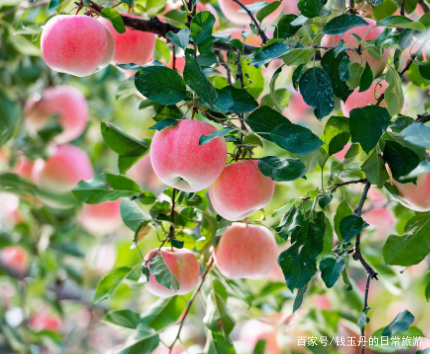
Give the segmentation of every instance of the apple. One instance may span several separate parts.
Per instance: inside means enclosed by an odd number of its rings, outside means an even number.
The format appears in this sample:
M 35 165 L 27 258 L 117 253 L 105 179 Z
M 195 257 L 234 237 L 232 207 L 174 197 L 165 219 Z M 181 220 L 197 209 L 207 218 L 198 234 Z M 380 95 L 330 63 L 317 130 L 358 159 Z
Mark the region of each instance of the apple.
M 377 23 L 373 20 L 365 18 L 364 19 L 369 25 L 356 27 L 348 31 L 343 36 L 335 36 L 335 42 L 332 35 L 325 35 L 321 42 L 321 46 L 335 46 L 342 38 L 346 44 L 353 44 L 353 47 L 358 47 L 357 39 L 351 34 L 355 34 L 362 38 L 363 38 L 368 30 Z M 386 62 L 383 60 L 376 61 L 365 49 L 363 52 L 362 60 L 360 56 L 353 51 L 347 51 L 352 61 L 362 63 L 363 67 L 367 61 L 372 71 L 374 79 L 380 76 L 386 67 Z M 372 29 L 367 33 L 365 40 L 375 40 L 384 29 L 385 28 L 380 26 Z M 386 61 L 389 56 L 389 51 L 384 49 L 383 57 Z
M 81 77 L 90 75 L 95 72 L 102 63 L 106 56 L 108 51 L 108 40 L 105 27 L 98 21 L 90 16 L 78 15 L 57 15 L 49 20 L 44 27 L 41 37 L 41 49 L 43 57 L 47 65 L 53 70 Z
M 78 219 L 84 229 L 93 234 L 98 236 L 110 234 L 117 230 L 122 224 L 120 209 L 121 200 L 116 200 L 118 201 L 106 202 L 99 204 L 84 204 L 82 210 L 79 212 Z
M 112 32 L 115 43 L 115 53 L 112 62 L 116 64 L 127 64 L 132 63 L 142 65 L 147 64 L 152 56 L 155 45 L 155 36 L 153 33 L 145 32 L 126 27 L 126 32 L 121 34 L 116 31 L 109 20 L 100 17 L 99 21 L 108 28 Z M 120 13 L 124 16 L 135 19 L 143 19 L 140 17 L 128 14 Z
M 345 116 L 349 116 L 351 110 L 358 108 L 364 107 L 370 104 L 376 104 L 377 100 L 375 97 L 375 89 L 378 83 L 378 88 L 376 94 L 378 98 L 385 90 L 388 86 L 388 83 L 386 81 L 382 81 L 379 83 L 373 82 L 369 89 L 363 92 L 361 92 L 357 89 L 354 90 L 347 99 L 346 102 L 341 101 L 341 107 L 342 111 Z M 381 106 L 385 107 L 385 103 L 382 101 Z
M 0 213 L 0 225 L 1 223 L 12 225 L 20 221 L 21 217 L 18 209 L 19 207 L 19 197 L 15 194 L 7 192 L 0 192 L 0 206 L 1 204 Z
M 248 348 L 247 352 L 251 352 L 254 350 L 255 346 L 259 340 L 265 340 L 266 344 L 264 354 L 281 354 L 282 352 L 277 343 L 277 334 L 276 327 L 268 323 L 255 319 L 250 320 L 246 321 L 240 330 L 239 336 L 239 340 L 244 343 L 245 343 Z
M 317 120 L 313 112 L 315 110 L 310 106 L 305 103 L 301 94 L 292 90 L 290 92 L 290 96 L 287 108 L 283 111 L 283 115 L 287 117 L 290 121 L 294 123 L 303 122 L 307 122 L 316 123 Z
M 181 249 L 166 247 L 160 249 L 161 255 L 156 255 L 153 257 L 158 257 L 162 256 L 169 269 L 175 276 L 179 283 L 179 288 L 176 292 L 173 288 L 169 289 L 158 282 L 153 274 L 151 272 L 149 282 L 146 284 L 149 291 L 153 294 L 162 297 L 170 297 L 176 295 L 184 295 L 191 291 L 196 285 L 198 283 L 200 270 L 198 261 L 193 253 L 187 249 Z M 149 260 L 159 249 L 154 249 L 145 256 L 145 260 Z M 151 260 L 147 263 L 147 267 L 150 269 Z
M 283 1 L 284 7 L 284 13 L 287 14 L 292 14 L 299 15 L 300 11 L 299 11 L 297 6 L 298 2 L 298 0 L 285 0 Z
M 62 144 L 67 143 L 79 137 L 85 129 L 88 119 L 88 106 L 85 98 L 81 92 L 76 88 L 71 86 L 55 86 L 46 89 L 41 94 L 34 94 L 27 100 L 24 111 L 25 117 L 25 124 L 28 129 L 33 135 L 45 127 L 54 116 L 58 115 L 58 122 L 61 126 L 63 130 L 61 133 L 54 137 L 54 141 L 58 144 Z
M 104 275 L 111 270 L 115 263 L 117 256 L 116 246 L 112 243 L 106 243 L 104 244 L 99 244 L 92 247 L 86 254 L 86 263 L 90 269 L 94 270 L 98 275 Z
M 18 157 L 17 163 L 12 171 L 23 178 L 31 178 L 32 170 L 34 165 L 34 161 L 29 160 L 29 159 L 22 155 Z
M 363 213 L 363 219 L 369 224 L 371 228 L 377 230 L 375 235 L 376 239 L 387 238 L 393 230 L 395 223 L 395 219 L 394 215 L 391 210 L 386 207 L 382 206 L 373 208 L 367 212 Z
M 43 330 L 47 330 L 55 332 L 61 332 L 62 328 L 62 324 L 61 319 L 56 316 L 52 314 L 46 313 L 44 311 L 35 313 L 29 320 L 29 325 L 34 331 L 39 332 Z
M 239 25 L 246 25 L 251 23 L 251 20 L 248 14 L 244 13 L 238 12 L 242 7 L 234 1 L 230 0 L 217 0 L 222 13 L 230 22 Z M 263 20 L 263 24 L 273 23 L 279 16 L 282 11 L 282 6 L 279 6 L 273 13 L 268 16 Z M 241 0 L 240 2 L 244 5 L 251 5 L 260 1 L 256 0 Z M 276 0 L 267 0 L 267 3 L 271 3 Z
M 412 183 L 413 182 L 402 184 L 393 180 L 392 181 L 397 188 L 401 197 L 400 202 L 406 207 L 416 211 L 423 212 L 430 211 L 430 172 L 418 176 L 416 184 Z
M 242 36 L 242 32 L 250 33 L 249 32 L 251 31 L 249 29 L 241 28 L 229 28 L 222 31 L 222 33 L 232 34 L 231 35 L 230 40 L 237 39 L 246 44 L 256 46 L 260 46 L 261 44 L 261 37 L 255 34 L 251 34 L 249 35 L 244 39 Z
M 29 262 L 29 256 L 27 252 L 23 248 L 16 246 L 8 246 L 3 249 L 0 254 L 0 260 L 1 264 L 7 268 L 14 270 L 22 274 L 25 274 L 28 268 Z
M 270 272 L 277 261 L 277 248 L 275 239 L 271 232 L 266 228 L 262 226 L 239 223 L 232 223 L 222 235 L 218 244 L 215 248 L 214 255 L 215 262 L 218 268 L 223 275 L 230 279 L 244 278 L 259 279 L 267 276 Z
M 56 193 L 65 193 L 71 191 L 79 181 L 91 179 L 93 175 L 92 165 L 88 157 L 84 151 L 77 147 L 72 145 L 62 145 L 52 147 L 52 153 L 47 160 L 38 159 L 35 163 L 32 173 L 32 178 L 38 186 L 46 190 Z
M 204 145 L 199 145 L 199 138 L 203 135 L 208 135 L 217 129 L 209 123 L 193 120 L 182 120 L 175 126 L 166 127 L 162 130 L 155 133 L 151 144 L 150 155 L 152 166 L 156 175 L 165 184 L 183 191 L 190 192 L 196 192 L 207 188 L 220 176 L 224 168 L 227 157 L 227 148 L 224 138 L 216 138 Z
M 224 218 L 233 221 L 243 219 L 251 215 L 268 204 L 274 194 L 275 184 L 273 180 L 263 175 L 260 171 L 256 160 L 243 160 L 226 166 L 219 178 L 213 183 L 209 189 L 210 200 L 216 212 Z
M 344 161 L 345 159 L 346 154 L 351 146 L 350 142 L 349 144 L 348 142 L 343 148 L 342 150 L 332 155 L 341 161 Z

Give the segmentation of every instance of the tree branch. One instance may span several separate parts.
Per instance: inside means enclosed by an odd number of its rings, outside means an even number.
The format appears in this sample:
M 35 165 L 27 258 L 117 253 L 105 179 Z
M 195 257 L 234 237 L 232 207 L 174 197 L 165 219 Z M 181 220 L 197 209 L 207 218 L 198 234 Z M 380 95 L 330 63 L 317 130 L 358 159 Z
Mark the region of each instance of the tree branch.
M 260 25 L 253 15 L 251 11 L 243 4 L 238 0 L 231 0 L 233 1 L 240 5 L 247 13 L 256 27 L 259 35 L 262 41 L 262 44 L 265 44 L 269 39 L 265 33 L 261 28 Z
M 343 186 L 351 184 L 366 183 L 367 181 L 367 179 L 358 179 L 360 180 L 356 180 L 340 183 L 336 183 L 332 189 L 330 190 L 333 192 L 338 188 Z

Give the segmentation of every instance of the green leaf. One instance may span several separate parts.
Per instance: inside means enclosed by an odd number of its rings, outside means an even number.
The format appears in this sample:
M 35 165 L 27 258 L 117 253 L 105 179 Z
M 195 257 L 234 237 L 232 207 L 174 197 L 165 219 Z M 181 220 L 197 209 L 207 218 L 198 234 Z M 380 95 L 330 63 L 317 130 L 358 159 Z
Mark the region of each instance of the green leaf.
M 365 325 L 369 323 L 369 317 L 367 316 L 367 312 L 371 309 L 368 307 L 366 309 L 361 311 L 359 315 L 357 324 L 360 329 L 362 329 Z
M 215 131 L 207 135 L 201 135 L 199 139 L 199 145 L 204 145 L 219 137 L 223 137 L 228 134 L 234 130 L 231 128 L 223 128 L 223 129 Z
M 428 303 L 430 300 L 430 282 L 429 282 L 426 287 L 425 290 L 425 296 Z
M 366 62 L 365 68 L 361 76 L 359 86 L 359 92 L 364 92 L 368 90 L 371 86 L 373 81 L 373 74 L 371 69 L 367 61 Z
M 330 221 L 326 216 L 325 218 L 325 224 L 326 224 L 324 236 L 324 245 L 323 254 L 331 254 L 334 244 L 333 233 L 333 229 Z
M 307 283 L 306 285 L 305 285 L 299 289 L 294 300 L 293 309 L 293 313 L 297 311 L 300 307 L 303 301 L 304 295 L 306 292 L 308 285 Z
M 342 150 L 349 140 L 350 136 L 349 127 L 349 119 L 345 117 L 331 116 L 327 122 L 324 129 L 324 141 L 325 141 L 329 156 L 331 156 Z
M 422 123 L 415 123 L 417 124 L 412 124 L 408 126 L 405 130 L 403 130 L 402 134 L 406 141 L 407 141 L 414 145 L 426 148 L 430 147 L 430 126 Z
M 201 11 L 196 14 L 192 19 L 190 25 L 190 33 L 193 40 L 196 45 L 200 45 L 202 43 L 207 39 L 211 37 L 213 28 L 216 21 L 215 17 L 211 12 L 207 11 Z
M 152 353 L 159 344 L 160 340 L 159 336 L 155 330 L 143 323 L 139 323 L 138 327 L 136 329 L 132 335 L 127 338 L 125 344 L 116 350 L 114 354 L 148 354 Z
M 301 27 L 302 26 L 293 26 L 291 23 L 298 18 L 298 16 L 294 14 L 286 14 L 288 15 L 283 15 L 280 20 L 279 20 L 275 29 L 274 36 L 274 38 L 288 39 L 289 38 L 293 36 L 294 36 Z
M 332 19 L 325 25 L 323 29 L 323 33 L 327 35 L 337 35 L 341 36 L 350 29 L 361 26 L 366 26 L 369 24 L 361 17 L 356 15 L 350 14 L 343 14 Z
M 264 19 L 276 10 L 282 3 L 281 1 L 275 1 L 269 4 L 268 4 L 258 12 L 256 16 L 258 21 L 261 23 Z
M 430 64 L 428 63 L 422 62 L 418 62 L 419 71 L 422 77 L 427 80 L 430 80 Z
M 261 106 L 249 115 L 245 120 L 252 130 L 257 133 L 262 137 L 270 141 L 273 141 L 270 135 L 271 132 L 279 126 L 289 122 L 283 115 L 267 106 Z
M 331 81 L 327 72 L 320 68 L 315 67 L 308 70 L 301 75 L 299 83 L 299 88 L 305 102 L 309 105 L 315 108 L 315 115 L 320 120 L 331 112 L 334 107 L 334 99 L 333 95 L 334 93 Z
M 361 170 L 365 173 L 366 177 L 370 183 L 376 185 L 379 189 L 383 187 L 385 183 L 389 178 L 384 162 L 377 152 L 377 149 L 374 149 L 370 155 L 364 162 L 361 166 Z
M 303 177 L 306 173 L 306 167 L 299 159 L 287 157 L 268 156 L 258 159 L 258 167 L 261 172 L 264 176 L 269 177 L 273 180 L 277 182 L 283 182 L 295 180 Z
M 303 215 L 300 210 L 295 207 L 293 202 L 293 206 L 286 212 L 281 221 L 278 227 L 275 228 L 279 236 L 286 241 L 287 241 L 290 233 L 294 232 L 297 227 L 301 227 L 303 223 L 304 219 Z M 288 206 L 289 204 L 285 205 Z
M 390 124 L 390 115 L 386 108 L 371 105 L 365 107 L 353 109 L 350 113 L 350 123 L 351 141 L 354 143 L 359 143 L 365 152 L 368 153 L 375 147 L 383 133 L 384 133 Z
M 141 192 L 139 186 L 133 181 L 125 177 L 106 173 L 103 173 L 87 181 L 80 181 L 72 191 L 73 195 L 79 200 L 88 204 L 99 204 L 108 201 L 114 201 L 120 198 L 126 197 L 130 197 Z
M 151 274 L 153 274 L 157 281 L 159 283 L 169 289 L 173 288 L 176 292 L 178 290 L 180 285 L 176 277 L 173 273 L 168 267 L 162 255 L 157 255 L 152 258 L 150 262 L 150 268 Z
M 258 107 L 257 101 L 244 89 L 238 89 L 230 85 L 225 87 L 221 89 L 217 89 L 218 95 L 219 97 L 217 102 L 217 106 L 221 111 L 226 112 L 230 111 L 237 114 L 247 113 L 253 110 Z
M 320 262 L 320 266 L 321 276 L 327 287 L 327 288 L 331 288 L 337 281 L 340 275 L 344 270 L 346 265 L 345 261 L 343 257 L 338 257 L 337 259 L 331 258 L 326 258 Z
M 349 66 L 350 77 L 346 82 L 350 90 L 351 89 L 352 90 L 358 87 L 360 83 L 361 77 L 364 70 L 360 63 L 356 62 L 352 62 Z
M 379 6 L 383 1 L 384 3 L 384 0 L 366 0 L 369 5 L 373 8 L 375 8 Z
M 113 270 L 108 274 L 102 278 L 98 284 L 94 298 L 92 304 L 94 304 L 109 298 L 126 277 L 127 277 L 132 270 L 132 268 L 128 267 L 122 267 Z
M 308 283 L 315 274 L 317 270 L 316 263 L 316 259 L 323 249 L 323 236 L 319 227 L 308 219 L 304 223 L 301 227 L 296 228 L 291 237 L 291 246 L 280 254 L 278 262 L 284 274 L 287 286 L 292 291 L 296 288 L 301 288 Z
M 160 131 L 167 127 L 176 126 L 179 122 L 178 120 L 170 118 L 166 118 L 161 120 L 154 125 L 148 128 L 148 130 L 155 130 Z
M 211 354 L 237 354 L 233 344 L 230 339 L 231 338 L 226 338 L 220 333 L 209 331 L 206 336 L 207 340 L 204 351 L 204 353 Z
M 414 123 L 414 119 L 410 117 L 406 116 L 401 116 L 396 119 L 393 122 L 390 126 L 390 127 L 393 132 L 400 133 L 409 126 Z
M 208 104 L 211 106 L 214 106 L 218 100 L 218 94 L 215 88 L 209 81 L 206 76 L 201 69 L 198 63 L 194 58 L 187 54 L 186 57 L 186 64 L 184 68 L 183 76 L 186 84 Z
M 393 28 L 401 28 L 410 29 L 418 31 L 423 32 L 427 29 L 426 28 L 421 22 L 415 22 L 412 20 L 404 16 L 390 16 L 376 23 L 377 26 L 381 26 Z
M 224 337 L 228 337 L 235 325 L 235 320 L 228 308 L 222 297 L 214 291 L 211 291 L 208 296 L 206 304 L 207 304 L 206 314 L 203 319 L 203 323 L 213 332 L 219 332 L 223 333 Z
M 276 110 L 282 114 L 283 109 L 280 107 L 276 96 L 276 81 L 282 71 L 282 66 L 276 70 L 271 79 L 269 87 L 270 89 L 270 98 L 273 104 L 274 108 L 276 108 Z M 286 91 L 287 93 L 289 92 L 287 91 Z
M 251 12 L 251 14 L 254 14 L 266 7 L 268 4 L 268 3 L 264 1 L 265 2 L 259 2 L 251 3 L 246 5 L 247 10 Z M 247 14 L 248 16 L 248 12 L 245 9 L 241 8 L 237 11 L 240 13 Z
M 390 338 L 393 334 L 397 334 L 405 331 L 409 329 L 409 328 L 412 324 L 414 322 L 415 318 L 408 310 L 403 310 L 403 311 L 399 313 L 391 323 L 386 327 L 385 328 L 382 333 L 381 336 L 385 336 Z
M 114 325 L 131 329 L 135 329 L 139 324 L 140 314 L 131 310 L 127 309 L 117 310 L 109 311 L 102 319 L 102 321 L 110 323 Z
M 384 92 L 384 100 L 387 106 L 387 108 L 391 116 L 399 114 L 404 104 L 404 98 L 401 78 L 398 72 L 389 65 L 389 69 L 386 73 L 385 80 L 389 85 Z
M 175 323 L 179 320 L 183 312 L 187 305 L 187 301 L 184 297 L 180 296 L 173 296 L 173 297 L 162 299 L 160 299 L 151 305 L 141 316 L 140 322 L 146 324 L 155 330 L 158 331 L 162 330 Z
M 420 162 L 420 160 L 418 156 L 415 152 L 408 148 L 403 146 L 395 141 L 389 140 L 385 140 L 384 154 L 384 158 L 385 162 L 389 165 L 392 175 L 395 180 L 399 180 L 400 177 L 406 175 L 416 168 Z
M 135 74 L 135 86 L 140 93 L 151 100 L 164 105 L 172 105 L 185 99 L 186 95 L 186 86 L 184 81 L 177 71 L 163 66 L 153 66 L 145 66 Z
M 430 252 L 430 217 L 429 213 L 425 213 L 412 217 L 406 224 L 404 230 L 404 235 L 400 236 L 392 235 L 389 236 L 383 248 L 383 256 L 386 263 L 390 265 L 411 266 L 420 263 Z
M 339 238 L 343 237 L 340 228 L 340 224 L 343 219 L 347 216 L 352 215 L 352 211 L 347 202 L 344 200 L 338 205 L 335 216 L 334 217 L 334 226 L 336 234 Z
M 105 7 L 101 10 L 100 15 L 104 18 L 105 18 L 111 22 L 113 27 L 119 33 L 125 33 L 126 30 L 123 19 L 119 12 L 115 9 L 113 8 Z
M 361 217 L 354 215 L 348 215 L 343 218 L 340 223 L 339 228 L 340 231 L 342 236 L 343 242 L 345 244 L 349 243 L 352 239 L 352 238 L 358 234 L 365 228 L 369 226 Z
M 296 80 L 293 80 L 293 85 L 297 80 L 298 82 L 299 77 L 297 77 L 301 75 L 302 70 L 299 69 L 299 66 L 306 64 L 309 60 L 314 55 L 315 49 L 311 49 L 304 47 L 306 48 L 291 48 L 291 50 L 286 54 L 282 57 L 282 58 L 284 62 L 287 66 L 298 66 L 294 72 L 298 71 L 297 72 L 296 75 Z M 295 87 L 295 88 L 297 92 L 297 88 Z M 300 75 L 297 74 L 300 72 Z
M 171 31 L 170 31 L 166 34 L 166 38 L 171 42 L 176 45 L 184 49 L 188 46 L 190 38 L 190 30 L 187 28 L 181 28 L 179 32 L 175 33 Z
M 311 153 L 316 150 L 325 143 L 319 139 L 311 130 L 300 125 L 295 124 L 291 123 L 287 123 L 279 126 L 271 132 L 270 136 L 275 143 L 282 148 L 294 154 L 301 155 L 306 155 Z
M 343 63 L 349 67 L 349 59 L 348 55 L 345 50 L 341 52 L 336 56 L 334 49 L 331 49 L 325 53 L 321 61 L 321 64 L 323 68 L 328 74 L 330 78 L 334 94 L 342 100 L 346 101 L 349 96 L 352 92 L 349 88 L 345 81 L 341 78 L 339 69 Z
M 125 199 L 121 201 L 120 210 L 122 219 L 126 226 L 132 230 L 132 231 L 136 231 L 142 227 L 144 223 L 148 224 L 152 220 L 138 205 L 135 201 L 129 199 Z
M 327 0 L 299 0 L 297 6 L 303 16 L 310 18 L 318 17 L 325 4 L 327 3 Z
M 424 335 L 421 330 L 416 327 L 412 326 L 407 330 L 403 332 L 397 334 L 390 339 L 386 336 L 382 337 L 382 333 L 384 329 L 382 328 L 374 332 L 369 339 L 369 342 L 368 346 L 369 350 L 388 353 L 392 353 L 399 350 L 403 349 L 403 351 L 413 348 L 410 339 L 414 337 L 417 338 L 419 337 L 424 338 Z M 386 339 L 384 344 L 383 339 Z
M 11 137 L 14 132 L 17 121 L 17 112 L 16 107 L 12 101 L 5 95 L 0 91 L 0 118 L 1 116 L 0 123 L 0 147 L 6 143 Z
M 259 49 L 255 54 L 253 59 L 250 64 L 258 68 L 265 64 L 269 63 L 273 60 L 284 55 L 290 51 L 290 49 L 288 45 L 282 42 L 269 42 Z

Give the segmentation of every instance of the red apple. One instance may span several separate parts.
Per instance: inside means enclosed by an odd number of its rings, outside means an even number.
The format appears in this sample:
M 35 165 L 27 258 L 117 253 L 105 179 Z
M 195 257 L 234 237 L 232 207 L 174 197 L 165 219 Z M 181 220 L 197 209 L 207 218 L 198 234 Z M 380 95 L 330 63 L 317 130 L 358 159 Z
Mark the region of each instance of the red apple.
M 246 25 L 251 23 L 251 20 L 248 14 L 238 12 L 242 7 L 234 1 L 230 0 L 218 0 L 219 6 L 224 16 L 232 23 L 236 25 Z M 272 23 L 278 18 L 282 11 L 282 6 L 279 6 L 273 13 L 268 16 L 263 20 L 263 24 Z M 250 5 L 259 2 L 256 0 L 241 0 L 242 5 Z M 276 0 L 267 0 L 268 4 L 273 2 Z
M 82 210 L 79 212 L 78 219 L 85 230 L 95 235 L 106 235 L 115 232 L 122 224 L 120 209 L 121 200 L 116 200 L 118 201 L 106 202 L 99 204 L 84 204 Z
M 20 247 L 16 246 L 9 246 L 1 250 L 0 256 L 0 260 L 3 266 L 10 269 L 14 270 L 22 274 L 25 274 L 28 268 L 29 262 L 29 256 L 27 252 Z

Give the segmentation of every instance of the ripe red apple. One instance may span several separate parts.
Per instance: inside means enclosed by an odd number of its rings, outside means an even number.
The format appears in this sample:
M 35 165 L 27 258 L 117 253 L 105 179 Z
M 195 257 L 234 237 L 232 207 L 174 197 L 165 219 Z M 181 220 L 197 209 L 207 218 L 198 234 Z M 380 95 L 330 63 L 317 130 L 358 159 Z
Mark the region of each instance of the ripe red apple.
M 62 328 L 62 321 L 58 316 L 41 311 L 36 313 L 30 318 L 29 323 L 30 326 L 34 331 L 39 332 L 43 330 L 47 330 L 55 332 L 61 332 Z
M 210 186 L 221 174 L 224 168 L 227 157 L 227 148 L 224 138 L 216 138 L 204 145 L 199 145 L 199 138 L 203 135 L 208 135 L 217 129 L 209 123 L 193 120 L 182 120 L 174 127 L 168 127 L 156 132 L 152 140 L 150 154 L 151 161 L 154 171 L 160 180 L 164 183 L 175 188 L 188 192 L 194 192 L 202 190 Z
M 367 31 L 377 23 L 373 20 L 365 18 L 364 20 L 369 24 L 366 26 L 362 26 L 356 27 L 348 31 L 342 36 L 335 36 L 335 43 L 332 35 L 325 35 L 322 40 L 321 43 L 322 46 L 335 46 L 342 38 L 347 45 L 351 43 L 353 47 L 358 47 L 357 39 L 351 34 L 353 33 L 357 35 L 363 39 Z M 384 70 L 386 66 L 386 62 L 383 60 L 375 61 L 369 53 L 365 49 L 362 56 L 363 60 L 361 59 L 359 55 L 352 51 L 347 51 L 352 61 L 361 63 L 361 60 L 364 67 L 366 62 L 366 60 L 369 65 L 372 71 L 374 79 L 380 76 Z M 385 28 L 380 26 L 381 27 L 376 27 L 369 31 L 364 40 L 375 40 L 378 36 Z M 383 58 L 388 59 L 389 54 L 389 50 L 384 50 L 383 54 Z
M 386 207 L 376 207 L 363 214 L 363 219 L 369 224 L 371 228 L 377 230 L 375 235 L 376 239 L 380 239 L 387 238 L 393 230 L 395 223 L 395 219 L 394 215 L 391 210 Z
M 40 159 L 36 161 L 33 169 L 32 178 L 38 186 L 55 193 L 63 193 L 71 191 L 79 181 L 89 179 L 93 177 L 93 172 L 91 163 L 88 157 L 84 151 L 77 147 L 72 145 L 62 145 L 51 148 L 53 149 L 52 153 L 47 160 L 42 160 Z
M 116 49 L 115 40 L 115 39 L 112 32 L 107 26 L 102 24 L 105 30 L 105 31 L 107 38 L 107 48 L 105 54 L 105 55 L 97 70 L 97 71 L 102 69 L 109 65 L 112 61 L 114 57 Z
M 99 21 L 109 28 L 113 35 L 115 43 L 115 53 L 112 62 L 116 64 L 127 64 L 132 63 L 140 65 L 147 64 L 152 56 L 155 45 L 155 35 L 152 33 L 140 31 L 127 27 L 126 28 L 126 32 L 121 34 L 116 31 L 108 20 L 101 17 L 100 16 Z M 130 18 L 143 19 L 140 17 L 122 13 L 122 15 Z
M 15 194 L 7 192 L 0 192 L 0 224 L 6 225 L 4 224 L 12 225 L 20 221 L 21 217 L 18 209 L 19 207 L 19 197 Z
M 110 234 L 117 230 L 122 224 L 120 209 L 121 200 L 116 200 L 118 201 L 106 202 L 99 204 L 84 204 L 82 210 L 79 212 L 78 219 L 85 230 L 95 235 L 105 235 Z
M 351 146 L 351 144 L 349 143 L 347 143 L 342 150 L 332 155 L 334 156 L 341 161 L 344 161 L 345 159 L 346 154 Z
M 26 251 L 20 247 L 16 246 L 9 246 L 1 250 L 0 257 L 0 261 L 4 267 L 17 271 L 22 274 L 26 273 L 29 263 L 29 257 L 27 251 Z
M 268 275 L 277 261 L 277 248 L 275 239 L 271 232 L 265 227 L 256 225 L 250 225 L 239 223 L 232 223 L 222 235 L 218 244 L 215 249 L 214 256 L 215 262 L 218 268 L 223 275 L 230 279 L 243 278 L 259 279 Z
M 417 177 L 417 184 L 409 183 L 402 184 L 396 181 L 393 181 L 394 185 L 398 188 L 401 198 L 401 204 L 413 210 L 421 212 L 430 211 L 430 171 L 429 173 L 423 174 Z
M 43 57 L 47 65 L 53 70 L 81 77 L 90 75 L 96 71 L 103 61 L 108 51 L 108 40 L 105 27 L 95 19 L 89 16 L 79 15 L 59 15 L 50 19 L 44 27 L 41 38 L 41 49 Z
M 287 14 L 292 14 L 299 15 L 300 11 L 299 11 L 297 6 L 298 2 L 298 0 L 285 0 L 283 1 L 284 7 L 284 13 Z
M 139 184 L 143 186 L 149 190 L 154 193 L 160 192 L 163 187 L 163 185 L 158 179 L 157 175 L 156 175 L 152 166 L 151 159 L 149 154 L 147 154 L 134 165 L 127 173 L 129 177 Z
M 187 249 L 181 249 L 173 248 L 173 252 L 170 247 L 163 247 L 160 251 L 165 262 L 170 271 L 174 274 L 179 283 L 179 288 L 176 292 L 173 288 L 169 289 L 163 285 L 157 282 L 155 277 L 151 272 L 149 282 L 146 284 L 149 291 L 155 295 L 162 297 L 170 297 L 176 295 L 184 295 L 191 291 L 196 285 L 199 279 L 199 272 L 200 274 L 199 264 L 194 254 Z M 158 252 L 158 249 L 154 249 L 145 256 L 145 260 L 150 259 L 154 253 Z M 146 267 L 150 268 L 151 261 L 149 261 Z M 160 257 L 160 255 L 156 255 L 155 257 Z
M 219 0 L 218 3 L 223 14 L 230 22 L 239 25 L 243 25 L 250 24 L 251 20 L 248 14 L 238 12 L 242 7 L 234 1 L 230 0 Z M 263 20 L 263 24 L 267 24 L 273 22 L 278 18 L 282 11 L 282 6 L 279 6 L 273 13 L 268 16 Z M 245 5 L 250 5 L 260 1 L 256 0 L 241 0 L 241 3 Z M 276 0 L 267 0 L 268 4 L 273 2 Z
M 290 121 L 294 123 L 303 122 L 309 122 L 316 123 L 317 120 L 313 112 L 315 110 L 310 106 L 305 103 L 301 94 L 292 90 L 291 89 L 290 94 L 291 94 L 289 99 L 288 106 L 283 112 L 283 115 L 287 117 Z
M 221 32 L 231 34 L 230 40 L 237 39 L 246 44 L 252 45 L 255 46 L 260 46 L 261 44 L 261 37 L 257 35 L 253 34 L 248 35 L 245 39 L 242 36 L 242 32 L 250 32 L 250 30 L 245 28 L 228 28 L 224 30 Z
M 29 159 L 22 155 L 18 157 L 18 160 L 16 166 L 15 166 L 13 171 L 18 175 L 25 178 L 30 178 L 32 173 L 32 170 L 34 165 L 34 161 L 29 160 Z
M 251 352 L 254 350 L 255 346 L 259 340 L 265 340 L 266 344 L 264 354 L 281 354 L 282 352 L 277 343 L 277 328 L 271 324 L 268 323 L 269 319 L 265 322 L 256 319 L 252 319 L 245 322 L 240 331 L 239 336 L 239 340 L 245 344 L 247 348 L 247 352 Z
M 273 196 L 275 185 L 273 180 L 263 175 L 260 171 L 256 160 L 243 160 L 226 166 L 219 178 L 213 183 L 209 189 L 209 194 L 211 202 L 216 212 L 224 218 L 233 221 L 242 219 L 251 215 L 268 204 Z
M 341 105 L 342 111 L 345 116 L 349 116 L 350 111 L 356 108 L 364 107 L 370 104 L 376 104 L 377 100 L 375 97 L 375 89 L 378 83 L 373 82 L 369 89 L 363 92 L 357 92 L 360 90 L 356 89 L 354 90 L 345 102 L 341 101 Z M 388 85 L 387 81 L 382 81 L 378 84 L 378 88 L 376 93 L 376 97 L 379 97 L 385 90 Z M 385 107 L 385 103 L 382 101 L 381 106 Z
M 76 88 L 71 86 L 56 86 L 45 89 L 41 94 L 34 94 L 28 99 L 25 105 L 25 123 L 30 132 L 34 134 L 38 131 L 44 128 L 53 116 L 58 115 L 58 121 L 63 130 L 60 134 L 54 137 L 54 141 L 59 144 L 63 144 L 71 141 L 79 137 L 85 129 L 88 119 L 88 106 L 85 98 L 81 92 Z

